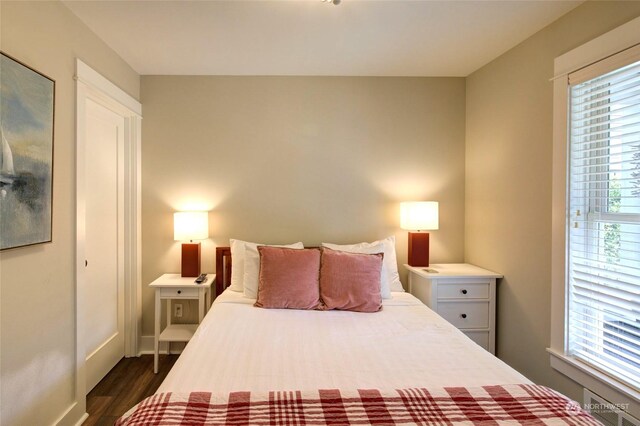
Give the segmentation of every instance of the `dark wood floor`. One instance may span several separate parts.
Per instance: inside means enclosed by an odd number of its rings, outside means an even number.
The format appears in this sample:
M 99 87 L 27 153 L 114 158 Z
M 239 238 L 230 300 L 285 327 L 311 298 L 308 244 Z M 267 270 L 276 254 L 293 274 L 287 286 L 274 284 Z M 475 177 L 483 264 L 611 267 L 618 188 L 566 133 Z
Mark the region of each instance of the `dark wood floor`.
M 159 374 L 153 374 L 153 355 L 143 355 L 138 358 L 124 358 L 106 375 L 87 396 L 87 412 L 89 416 L 82 426 L 105 425 L 113 425 L 116 420 L 133 406 L 146 397 L 152 395 L 158 388 L 177 359 L 179 355 L 159 355 Z

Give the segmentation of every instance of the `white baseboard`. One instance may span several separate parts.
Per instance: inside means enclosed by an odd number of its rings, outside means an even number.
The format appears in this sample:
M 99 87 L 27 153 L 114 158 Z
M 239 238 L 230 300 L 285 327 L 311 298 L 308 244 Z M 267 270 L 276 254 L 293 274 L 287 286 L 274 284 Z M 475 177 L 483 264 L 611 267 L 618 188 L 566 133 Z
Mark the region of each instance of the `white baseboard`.
M 89 416 L 89 414 L 88 413 L 84 413 L 84 414 L 80 420 L 76 423 L 76 426 L 81 426 L 84 422 Z
M 147 336 L 142 336 L 139 348 L 138 356 L 145 354 L 154 354 L 154 335 L 149 335 Z M 184 343 L 176 342 L 171 343 L 171 354 L 180 354 L 184 346 Z M 168 342 L 160 342 L 159 347 L 159 354 L 168 354 Z
M 74 402 L 67 410 L 53 425 L 60 426 L 69 425 L 80 426 L 87 419 L 89 415 L 84 410 L 78 402 Z

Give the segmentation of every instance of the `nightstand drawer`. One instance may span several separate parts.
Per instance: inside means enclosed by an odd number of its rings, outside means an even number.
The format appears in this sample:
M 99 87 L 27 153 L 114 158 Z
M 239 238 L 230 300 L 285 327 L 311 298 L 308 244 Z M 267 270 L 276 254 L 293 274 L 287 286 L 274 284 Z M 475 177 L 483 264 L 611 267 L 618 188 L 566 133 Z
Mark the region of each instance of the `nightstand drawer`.
M 472 340 L 480 346 L 488 350 L 489 346 L 489 331 L 464 331 L 464 334 L 468 336 Z
M 456 327 L 462 329 L 485 328 L 489 328 L 489 301 L 485 302 L 439 302 L 437 312 L 445 319 Z
M 199 289 L 195 288 L 160 288 L 160 298 L 198 298 L 199 292 L 198 294 Z
M 490 287 L 489 283 L 441 283 L 437 289 L 437 293 L 438 299 L 489 299 L 490 295 Z

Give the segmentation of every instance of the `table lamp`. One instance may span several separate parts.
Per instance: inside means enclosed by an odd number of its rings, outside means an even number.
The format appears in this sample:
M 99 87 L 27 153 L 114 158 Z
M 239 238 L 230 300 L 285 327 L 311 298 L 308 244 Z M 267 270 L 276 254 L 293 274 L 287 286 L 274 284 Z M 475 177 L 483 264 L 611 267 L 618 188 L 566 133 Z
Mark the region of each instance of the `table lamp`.
M 193 240 L 200 240 L 209 238 L 208 229 L 208 212 L 178 212 L 174 213 L 174 240 L 179 241 L 189 241 L 189 243 L 182 243 L 181 277 L 196 277 L 200 275 L 201 271 L 201 242 L 193 243 Z
M 438 206 L 438 202 L 428 201 L 424 202 L 401 202 L 401 228 L 406 230 L 419 232 L 409 232 L 408 237 L 408 264 L 411 266 L 429 266 L 429 233 L 419 231 L 433 230 L 437 230 L 439 226 Z

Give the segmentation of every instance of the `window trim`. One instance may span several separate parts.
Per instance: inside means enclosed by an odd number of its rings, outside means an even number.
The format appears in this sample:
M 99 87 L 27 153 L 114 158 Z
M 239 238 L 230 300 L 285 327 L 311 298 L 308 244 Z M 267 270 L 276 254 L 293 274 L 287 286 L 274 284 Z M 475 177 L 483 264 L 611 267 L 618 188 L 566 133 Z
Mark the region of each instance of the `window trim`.
M 604 398 L 614 402 L 629 403 L 629 413 L 640 418 L 640 392 L 613 379 L 568 355 L 565 347 L 567 301 L 566 294 L 567 268 L 566 270 L 567 250 L 566 242 L 568 230 L 567 225 L 567 159 L 569 138 L 568 117 L 568 98 L 569 92 L 568 75 L 638 44 L 640 37 L 640 17 L 556 58 L 554 62 L 553 95 L 553 157 L 552 180 L 552 248 L 551 271 L 551 340 L 549 349 L 551 367 L 567 376 L 581 385 L 597 393 Z

